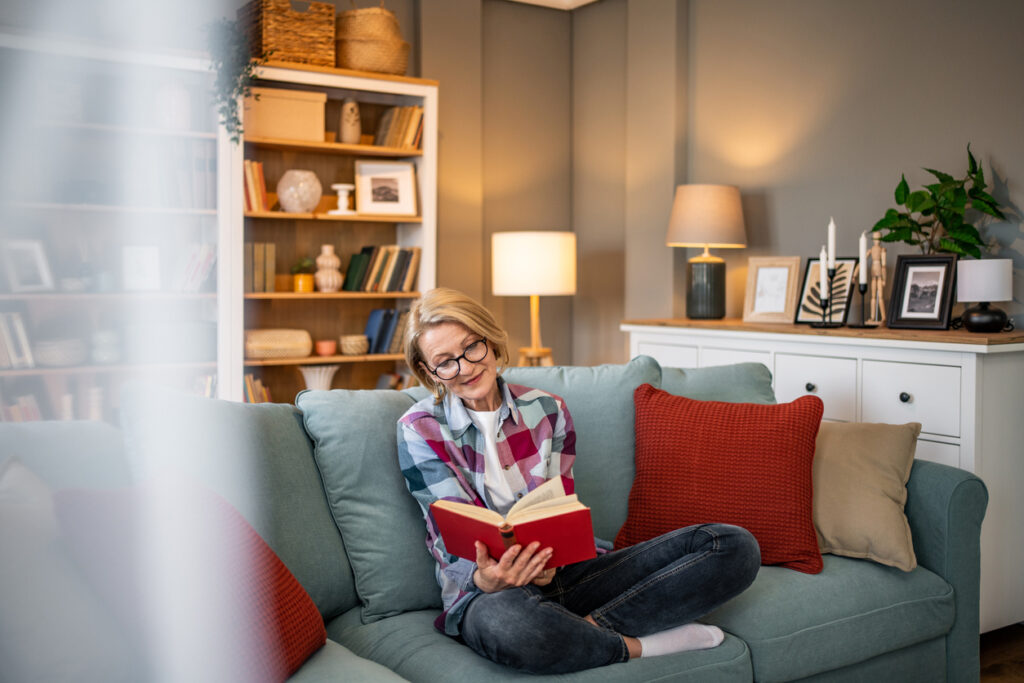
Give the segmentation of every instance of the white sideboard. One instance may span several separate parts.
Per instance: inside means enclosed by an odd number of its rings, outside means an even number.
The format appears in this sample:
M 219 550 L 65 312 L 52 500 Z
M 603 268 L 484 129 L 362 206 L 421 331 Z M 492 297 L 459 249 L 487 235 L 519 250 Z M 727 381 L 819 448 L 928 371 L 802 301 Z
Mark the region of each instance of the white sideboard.
M 1024 333 L 974 334 L 963 331 L 864 329 L 845 328 L 821 330 L 804 325 L 745 324 L 738 320 L 707 321 L 660 319 L 625 321 L 619 329 L 629 334 L 630 356 L 650 355 L 667 367 L 702 367 L 749 361 L 764 363 L 772 372 L 777 401 L 786 402 L 809 393 L 822 398 L 826 420 L 897 423 L 919 422 L 923 425 L 915 457 L 963 468 L 982 477 L 991 495 L 982 532 L 981 628 L 984 632 L 1024 620 Z

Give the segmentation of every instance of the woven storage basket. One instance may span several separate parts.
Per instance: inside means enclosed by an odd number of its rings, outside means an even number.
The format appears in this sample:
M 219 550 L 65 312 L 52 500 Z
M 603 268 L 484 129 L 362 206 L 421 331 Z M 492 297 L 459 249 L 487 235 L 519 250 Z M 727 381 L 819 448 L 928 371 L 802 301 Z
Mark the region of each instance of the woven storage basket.
M 407 70 L 410 45 L 402 39 L 399 23 L 394 13 L 383 7 L 383 0 L 380 7 L 356 8 L 339 13 L 336 22 L 336 65 L 340 68 L 401 75 Z
M 254 329 L 245 331 L 245 357 L 252 359 L 290 358 L 306 357 L 310 355 L 313 345 L 312 339 L 308 331 L 296 329 Z
M 251 55 L 257 57 L 266 54 L 271 61 L 303 63 L 330 67 L 335 65 L 335 44 L 334 5 L 323 2 L 295 2 L 295 9 L 292 0 L 252 0 L 236 12 L 241 24 L 245 27 L 249 40 Z
M 363 355 L 368 351 L 369 343 L 368 338 L 364 335 L 342 335 L 339 339 L 340 348 L 342 355 Z

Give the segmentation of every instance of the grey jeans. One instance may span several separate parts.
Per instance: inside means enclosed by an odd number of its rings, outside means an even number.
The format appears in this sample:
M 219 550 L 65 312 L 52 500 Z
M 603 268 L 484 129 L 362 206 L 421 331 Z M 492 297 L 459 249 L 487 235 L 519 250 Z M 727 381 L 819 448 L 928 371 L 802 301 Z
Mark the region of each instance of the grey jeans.
M 530 585 L 477 596 L 468 604 L 460 627 L 463 640 L 477 653 L 503 665 L 534 673 L 565 673 L 629 660 L 623 636 L 644 636 L 694 621 L 743 591 L 754 581 L 760 564 L 760 551 L 756 539 L 742 527 L 708 523 L 679 529 L 632 546 L 560 568 L 549 585 L 541 587 Z M 602 628 L 596 628 L 582 618 L 590 614 Z

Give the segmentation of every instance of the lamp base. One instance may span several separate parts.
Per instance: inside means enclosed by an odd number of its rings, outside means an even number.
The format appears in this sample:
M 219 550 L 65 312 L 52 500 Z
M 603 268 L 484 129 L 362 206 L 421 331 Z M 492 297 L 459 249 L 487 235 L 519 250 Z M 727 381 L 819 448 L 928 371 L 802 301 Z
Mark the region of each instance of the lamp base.
M 554 366 L 553 359 L 550 347 L 519 347 L 519 353 L 518 366 L 522 367 L 537 366 Z
M 1006 326 L 1008 318 L 1005 312 L 1000 309 L 991 307 L 989 303 L 983 302 L 965 310 L 962 316 L 963 328 L 971 332 L 985 333 L 1001 332 Z
M 706 258 L 698 257 L 687 262 L 686 316 L 691 319 L 720 319 L 725 317 L 725 292 L 726 286 L 724 261 L 720 259 L 710 260 Z

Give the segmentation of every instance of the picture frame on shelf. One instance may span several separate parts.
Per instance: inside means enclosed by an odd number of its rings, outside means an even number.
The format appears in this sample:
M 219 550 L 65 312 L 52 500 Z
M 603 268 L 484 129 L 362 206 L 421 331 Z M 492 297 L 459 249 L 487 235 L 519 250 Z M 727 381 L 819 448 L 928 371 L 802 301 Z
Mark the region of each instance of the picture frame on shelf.
M 857 272 L 858 259 L 854 257 L 836 258 L 836 273 L 831 285 L 831 295 L 828 300 L 831 316 L 826 313 L 825 319 L 833 323 L 845 324 L 848 317 L 853 288 Z M 819 323 L 823 321 L 821 301 L 819 266 L 820 259 L 816 256 L 808 259 L 800 292 L 799 302 L 794 322 L 798 324 L 806 324 Z
M 417 191 L 415 177 L 415 167 L 412 162 L 365 160 L 355 160 L 356 210 L 358 214 L 373 215 L 418 216 Z
M 50 292 L 54 290 L 54 282 L 43 242 L 39 240 L 19 239 L 0 242 L 0 250 L 9 288 L 12 293 Z
M 898 255 L 894 271 L 893 284 L 888 310 L 888 328 L 948 330 L 950 324 L 956 273 L 956 256 L 951 254 L 939 254 L 919 255 Z
M 743 321 L 755 323 L 789 323 L 793 321 L 796 310 L 799 270 L 801 256 L 784 256 L 782 257 L 749 257 L 748 262 L 747 282 L 744 302 Z

